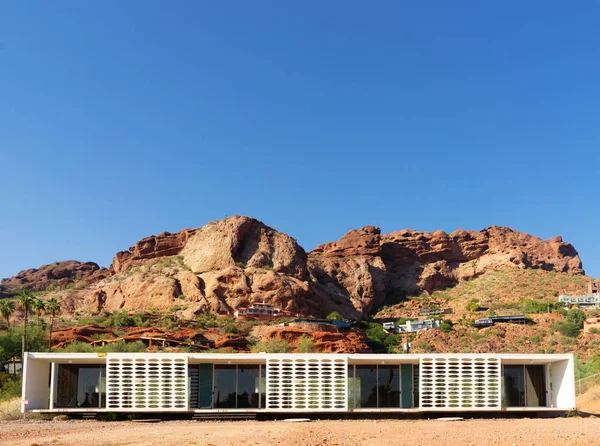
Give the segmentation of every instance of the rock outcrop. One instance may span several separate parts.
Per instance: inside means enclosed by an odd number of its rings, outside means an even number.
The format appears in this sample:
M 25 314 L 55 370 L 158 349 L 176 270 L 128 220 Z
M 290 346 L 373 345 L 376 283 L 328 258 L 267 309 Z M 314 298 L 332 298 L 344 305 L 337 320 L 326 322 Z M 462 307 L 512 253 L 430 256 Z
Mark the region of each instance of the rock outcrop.
M 10 293 L 15 293 L 23 290 L 42 291 L 71 287 L 84 286 L 100 280 L 106 277 L 109 273 L 107 269 L 99 267 L 96 263 L 90 262 L 82 262 L 70 260 L 68 261 L 56 262 L 36 268 L 25 270 L 10 278 L 2 279 L 2 287 L 5 292 Z
M 171 256 L 179 254 L 186 244 L 188 240 L 196 231 L 195 229 L 186 229 L 174 234 L 168 232 L 164 232 L 156 236 L 147 237 L 141 240 L 128 250 L 118 252 L 115 257 L 110 267 L 110 271 L 114 273 L 119 273 L 124 271 L 131 266 L 141 265 L 145 263 L 149 260 L 161 257 Z
M 344 297 L 352 303 L 355 309 L 367 314 L 385 301 L 395 301 L 406 296 L 443 289 L 493 270 L 505 268 L 533 268 L 577 274 L 584 274 L 581 261 L 575 248 L 558 237 L 547 240 L 518 232 L 510 228 L 494 226 L 480 231 L 458 230 L 450 234 L 440 231 L 430 233 L 411 230 L 396 231 L 382 236 L 378 227 L 368 226 L 360 230 L 351 230 L 338 241 L 321 245 L 309 253 L 309 267 L 317 292 Z
M 315 351 L 319 352 L 336 353 L 372 353 L 372 349 L 368 346 L 369 341 L 364 332 L 358 330 L 354 330 L 343 332 L 333 328 L 326 330 L 313 331 L 307 328 L 287 327 L 282 328 L 278 327 L 274 327 L 265 333 L 261 340 L 266 341 L 274 339 L 286 340 L 295 350 L 301 337 L 310 337 L 313 339 Z
M 144 238 L 128 250 L 116 254 L 109 271 L 93 263 L 62 262 L 23 272 L 1 283 L 11 293 L 25 288 L 37 291 L 76 285 L 77 293 L 61 295 L 67 311 L 138 310 L 151 308 L 176 312 L 179 317 L 193 318 L 195 314 L 209 312 L 230 315 L 237 309 L 259 302 L 269 303 L 293 314 L 325 316 L 335 310 L 352 319 L 366 316 L 384 304 L 401 300 L 408 296 L 443 289 L 494 270 L 506 268 L 532 268 L 583 275 L 581 261 L 574 247 L 557 237 L 546 241 L 508 228 L 495 226 L 479 231 L 458 230 L 448 234 L 442 231 L 422 232 L 407 229 L 384 234 L 374 225 L 350 231 L 337 241 L 318 246 L 309 254 L 291 237 L 276 230 L 253 218 L 235 216 L 197 228 Z

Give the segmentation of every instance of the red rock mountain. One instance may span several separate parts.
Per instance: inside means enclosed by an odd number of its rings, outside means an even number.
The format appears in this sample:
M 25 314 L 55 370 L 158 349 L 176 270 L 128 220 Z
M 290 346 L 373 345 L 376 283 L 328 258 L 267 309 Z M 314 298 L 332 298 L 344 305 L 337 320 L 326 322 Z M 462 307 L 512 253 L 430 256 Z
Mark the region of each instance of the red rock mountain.
M 430 233 L 406 230 L 384 234 L 374 225 L 348 232 L 340 240 L 319 246 L 307 254 L 295 240 L 253 218 L 235 216 L 195 229 L 187 229 L 174 234 L 164 233 L 142 239 L 128 250 L 117 253 L 109 270 L 103 269 L 92 263 L 64 262 L 22 272 L 12 278 L 3 280 L 2 285 L 9 293 L 25 288 L 42 291 L 57 280 L 64 288 L 76 283 L 80 289 L 63 291 L 59 296 L 69 310 L 137 310 L 150 308 L 175 311 L 184 318 L 202 312 L 232 313 L 236 309 L 258 301 L 271 303 L 293 313 L 322 316 L 336 310 L 349 317 L 358 318 L 368 314 L 386 302 L 427 291 L 442 289 L 493 270 L 508 268 L 535 268 L 583 275 L 582 264 L 575 248 L 558 237 L 546 241 L 508 228 L 495 226 L 479 231 L 458 230 L 450 234 L 440 231 Z

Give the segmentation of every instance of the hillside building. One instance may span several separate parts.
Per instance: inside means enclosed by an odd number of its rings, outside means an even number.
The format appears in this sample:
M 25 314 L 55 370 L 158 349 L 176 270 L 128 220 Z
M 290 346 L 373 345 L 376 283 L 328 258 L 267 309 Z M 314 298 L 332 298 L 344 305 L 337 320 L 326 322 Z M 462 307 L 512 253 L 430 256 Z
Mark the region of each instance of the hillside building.
M 424 320 L 408 321 L 404 324 L 399 325 L 394 322 L 387 322 L 382 325 L 385 331 L 396 333 L 415 333 L 421 330 L 425 330 L 435 328 L 439 328 L 440 321 L 436 319 L 426 319 Z

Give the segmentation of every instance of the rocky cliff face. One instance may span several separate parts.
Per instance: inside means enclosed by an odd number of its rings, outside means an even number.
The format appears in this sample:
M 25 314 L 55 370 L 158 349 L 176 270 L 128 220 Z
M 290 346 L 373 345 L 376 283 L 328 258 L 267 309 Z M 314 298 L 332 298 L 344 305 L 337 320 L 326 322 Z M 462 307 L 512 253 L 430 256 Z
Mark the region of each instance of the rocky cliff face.
M 361 313 L 366 314 L 386 301 L 393 301 L 411 295 L 443 289 L 493 270 L 505 268 L 533 268 L 577 274 L 584 274 L 581 261 L 575 248 L 558 237 L 546 241 L 508 228 L 495 226 L 479 231 L 458 230 L 450 234 L 440 231 L 430 233 L 411 230 L 404 230 L 382 235 L 378 227 L 368 226 L 360 230 L 351 230 L 338 241 L 318 246 L 309 255 L 309 269 L 314 280 L 316 292 L 343 295 Z
M 40 291 L 52 290 L 62 288 L 82 286 L 98 281 L 106 277 L 109 273 L 107 269 L 99 267 L 96 263 L 90 262 L 71 261 L 55 262 L 38 268 L 25 270 L 10 278 L 2 279 L 2 287 L 6 293 L 16 293 L 23 290 Z
M 27 288 L 38 291 L 47 289 L 50 284 L 70 285 L 76 283 L 88 285 L 70 297 L 68 308 L 91 311 L 157 309 L 176 311 L 182 318 L 203 312 L 232 314 L 235 309 L 257 302 L 269 303 L 295 314 L 324 316 L 336 310 L 348 317 L 359 318 L 370 313 L 386 302 L 395 301 L 404 297 L 445 288 L 493 270 L 507 268 L 535 268 L 583 275 L 581 262 L 575 248 L 558 237 L 547 241 L 503 227 L 492 227 L 479 231 L 458 230 L 450 234 L 440 231 L 430 233 L 406 230 L 384 234 L 374 225 L 348 232 L 340 240 L 319 246 L 307 255 L 294 239 L 252 218 L 235 216 L 195 229 L 187 229 L 174 234 L 164 233 L 143 239 L 128 250 L 117 253 L 109 271 L 92 263 L 64 262 L 26 271 L 2 282 L 3 287 L 12 291 Z

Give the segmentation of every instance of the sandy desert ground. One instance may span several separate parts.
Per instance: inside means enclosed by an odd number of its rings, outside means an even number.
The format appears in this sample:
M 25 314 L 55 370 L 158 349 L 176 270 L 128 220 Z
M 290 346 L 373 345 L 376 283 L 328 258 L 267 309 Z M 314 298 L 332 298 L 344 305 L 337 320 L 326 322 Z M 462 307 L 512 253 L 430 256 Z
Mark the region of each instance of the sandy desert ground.
M 170 421 L 148 424 L 124 422 L 70 421 L 20 421 L 4 422 L 0 424 L 0 445 L 175 445 L 179 446 L 188 445 L 309 445 L 313 446 L 338 445 L 440 445 L 600 445 L 600 419 L 595 417 L 581 418 L 576 417 L 555 419 L 486 419 L 455 421 L 421 420 L 372 420 L 312 421 L 304 423 L 290 423 L 282 421 Z
M 240 445 L 246 446 L 261 445 L 353 446 L 358 445 L 441 445 L 447 446 L 462 445 L 570 445 L 600 445 L 600 387 L 596 387 L 578 398 L 577 407 L 584 417 L 558 418 L 537 418 L 469 419 L 459 421 L 383 419 L 359 420 L 315 420 L 303 423 L 291 423 L 283 421 L 167 421 L 155 423 L 81 421 L 77 420 L 61 421 L 23 420 L 0 422 L 0 446 L 67 445 L 85 446 L 110 445 L 197 445 L 201 446 Z

